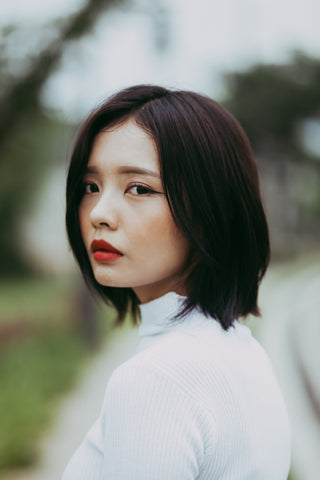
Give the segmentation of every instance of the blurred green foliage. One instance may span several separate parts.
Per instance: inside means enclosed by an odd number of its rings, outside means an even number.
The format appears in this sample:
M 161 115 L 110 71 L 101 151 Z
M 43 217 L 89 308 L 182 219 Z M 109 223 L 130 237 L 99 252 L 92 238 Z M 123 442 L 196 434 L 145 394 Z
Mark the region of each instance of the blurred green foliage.
M 102 344 L 113 325 L 112 314 L 106 307 L 92 310 L 91 322 L 97 322 L 99 344 L 92 344 L 92 339 L 88 339 L 81 325 L 82 313 L 79 309 L 77 286 L 68 281 L 58 281 L 54 278 L 42 278 L 31 281 L 12 281 L 0 284 L 0 308 L 2 317 L 0 323 L 0 475 L 2 471 L 34 464 L 38 458 L 40 441 L 55 415 L 60 397 L 74 385 L 85 364 L 91 357 L 92 348 Z
M 84 340 L 71 329 L 55 327 L 43 332 L 39 335 L 30 335 L 15 343 L 7 343 L 1 347 L 0 360 L 0 387 L 1 391 L 0 404 L 0 471 L 14 467 L 29 465 L 36 461 L 39 448 L 39 441 L 48 426 L 56 410 L 58 397 L 73 385 L 88 354 Z
M 319 140 L 320 122 L 320 59 L 310 57 L 300 52 L 296 52 L 288 63 L 282 65 L 268 64 L 257 64 L 245 71 L 229 73 L 225 77 L 227 95 L 224 105 L 233 113 L 243 126 L 252 144 L 258 163 L 262 182 L 265 186 L 266 201 L 269 206 L 271 230 L 275 226 L 278 234 L 284 237 L 283 247 L 288 250 L 293 233 L 305 240 L 307 235 L 312 242 L 320 233 L 320 144 Z M 318 133 L 313 133 L 313 141 L 319 148 L 315 151 L 308 148 L 304 134 L 310 120 L 318 126 Z
M 75 295 L 73 291 L 74 289 L 69 278 L 41 277 L 22 279 L 12 279 L 0 282 L 0 306 L 1 310 L 0 321 L 0 327 L 6 324 L 10 324 L 20 321 L 24 321 L 38 327 L 52 326 L 52 324 L 60 324 L 65 322 L 64 317 L 69 314 L 72 318 L 72 299 Z
M 1 227 L 0 248 L 1 276 L 9 277 L 23 274 L 32 268 L 23 255 L 21 245 L 21 227 L 20 222 L 29 215 L 48 171 L 54 167 L 65 163 L 67 136 L 70 132 L 70 126 L 58 121 L 49 118 L 39 113 L 30 117 L 30 121 L 25 121 L 24 126 L 18 129 L 3 142 L 1 148 L 1 167 L 0 165 L 2 183 L 0 191 L 0 223 Z
M 298 133 L 299 127 L 306 119 L 314 117 L 320 119 L 320 59 L 313 58 L 299 52 L 293 55 L 292 61 L 282 65 L 264 64 L 255 65 L 246 71 L 232 73 L 224 77 L 227 83 L 228 97 L 225 104 L 235 115 L 240 121 L 248 135 L 256 151 L 271 151 L 276 146 L 279 153 L 278 160 L 282 160 L 284 152 L 288 152 L 293 160 L 313 163 L 316 169 L 320 169 L 320 151 L 314 156 L 308 155 L 302 147 Z

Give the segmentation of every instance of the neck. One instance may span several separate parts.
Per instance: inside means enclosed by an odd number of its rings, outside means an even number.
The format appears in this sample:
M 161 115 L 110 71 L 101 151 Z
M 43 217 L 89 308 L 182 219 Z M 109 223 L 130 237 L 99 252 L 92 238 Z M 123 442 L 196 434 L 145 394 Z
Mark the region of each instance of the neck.
M 160 286 L 156 287 L 147 285 L 149 286 L 143 286 L 132 288 L 139 300 L 141 305 L 145 304 L 152 301 L 162 297 L 168 293 L 172 292 L 180 296 L 186 296 L 187 294 L 186 287 L 182 285 L 176 285 L 172 287 L 168 287 L 168 285 L 162 287 Z

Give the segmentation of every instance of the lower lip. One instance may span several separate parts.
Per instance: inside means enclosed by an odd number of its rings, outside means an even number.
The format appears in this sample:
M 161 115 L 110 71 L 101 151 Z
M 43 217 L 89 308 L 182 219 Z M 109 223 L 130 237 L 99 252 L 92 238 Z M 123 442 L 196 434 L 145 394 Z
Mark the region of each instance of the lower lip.
M 93 256 L 96 261 L 101 262 L 107 262 L 115 260 L 121 257 L 122 257 L 122 255 L 118 253 L 114 252 L 98 250 L 94 252 Z

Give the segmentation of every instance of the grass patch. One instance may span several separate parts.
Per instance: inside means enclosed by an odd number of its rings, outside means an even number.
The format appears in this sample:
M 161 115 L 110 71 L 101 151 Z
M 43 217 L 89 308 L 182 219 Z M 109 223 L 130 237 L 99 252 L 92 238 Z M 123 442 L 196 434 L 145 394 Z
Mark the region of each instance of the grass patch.
M 87 298 L 81 288 L 77 289 L 77 284 L 73 280 L 60 282 L 55 279 L 41 278 L 39 279 L 20 280 L 1 283 L 0 294 L 0 307 L 1 313 L 0 332 L 9 327 L 14 327 L 9 337 L 0 336 L 0 475 L 11 470 L 35 464 L 38 458 L 41 438 L 53 421 L 59 401 L 63 394 L 72 388 L 82 372 L 84 366 L 90 359 L 97 343 L 90 339 L 90 327 L 86 326 L 94 319 L 95 336 L 101 344 L 112 327 L 112 316 L 106 308 L 99 309 L 88 300 L 84 303 L 78 300 Z
M 0 388 L 1 392 L 0 403 L 0 470 L 19 466 L 30 465 L 36 461 L 37 457 L 39 440 L 52 419 L 57 403 L 57 398 L 64 392 L 72 386 L 80 369 L 88 355 L 88 350 L 83 340 L 72 331 L 55 328 L 36 337 L 25 338 L 17 344 L 9 344 L 1 349 L 0 358 Z
M 74 291 L 70 280 L 66 279 L 65 281 L 51 277 L 33 277 L 35 278 L 2 280 L 0 282 L 0 305 L 1 309 L 0 324 L 16 321 L 18 319 L 29 319 L 34 323 L 44 322 L 48 320 L 55 321 L 65 317 L 66 312 L 70 305 L 70 300 Z

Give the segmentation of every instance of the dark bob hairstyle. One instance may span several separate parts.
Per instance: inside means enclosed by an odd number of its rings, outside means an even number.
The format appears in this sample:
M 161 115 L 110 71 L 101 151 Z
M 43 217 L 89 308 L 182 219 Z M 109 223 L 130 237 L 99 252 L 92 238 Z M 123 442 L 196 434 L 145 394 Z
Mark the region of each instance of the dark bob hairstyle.
M 136 320 L 138 313 L 138 299 L 131 288 L 102 287 L 95 279 L 81 235 L 79 223 L 78 210 L 83 191 L 83 180 L 94 140 L 101 131 L 123 124 L 130 119 L 150 135 L 156 145 L 164 191 L 176 224 L 190 243 L 194 256 L 188 277 L 188 295 L 180 317 L 196 307 L 217 320 L 226 331 L 236 318 L 260 314 L 257 299 L 259 285 L 269 263 L 269 242 L 268 229 L 261 199 L 256 165 L 248 139 L 238 121 L 222 107 L 210 98 L 189 91 L 173 91 L 162 87 L 149 85 L 138 85 L 121 91 L 113 96 L 91 113 L 81 129 L 75 144 L 68 173 L 66 194 L 67 200 L 66 223 L 70 244 L 87 284 L 108 303 L 116 307 L 120 322 L 129 310 Z

